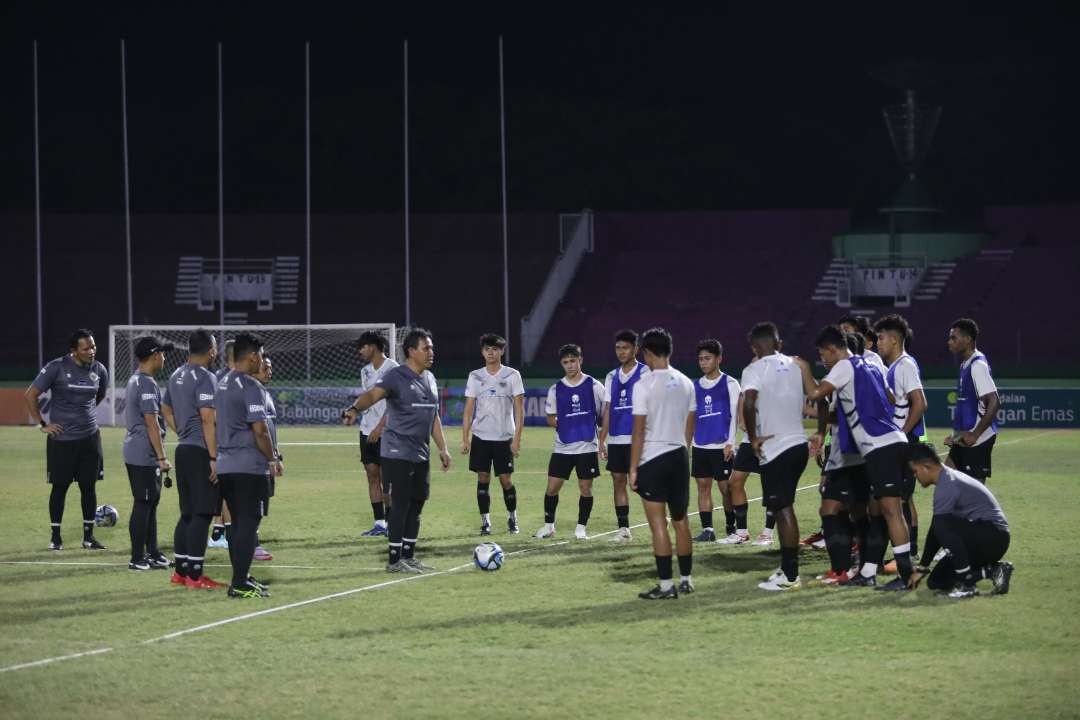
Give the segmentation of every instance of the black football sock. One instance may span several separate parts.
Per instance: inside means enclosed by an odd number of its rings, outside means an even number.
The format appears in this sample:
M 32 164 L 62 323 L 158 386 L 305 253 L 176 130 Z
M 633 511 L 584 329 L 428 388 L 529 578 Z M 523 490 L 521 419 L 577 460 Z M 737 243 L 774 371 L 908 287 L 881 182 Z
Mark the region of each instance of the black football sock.
M 884 518 L 879 516 L 873 516 L 869 518 L 866 532 L 865 543 L 860 545 L 860 554 L 863 565 L 864 574 L 868 573 L 867 565 L 872 566 L 875 571 L 880 566 L 883 556 L 887 538 Z
M 79 484 L 81 496 L 81 503 L 84 535 L 83 539 L 87 541 L 91 539 L 93 535 L 94 521 L 96 510 L 96 489 L 94 480 L 90 480 Z
M 765 517 L 765 528 L 771 531 L 775 528 L 776 523 L 776 519 L 775 515 L 772 511 L 766 510 Z
M 402 542 L 401 555 L 403 559 L 413 559 L 416 546 L 418 540 L 420 525 L 420 518 L 423 506 L 423 501 L 413 500 L 409 503 L 409 508 L 406 520 Z
M 141 562 L 147 554 L 147 525 L 150 513 L 150 506 L 147 502 L 140 500 L 135 500 L 129 521 L 129 534 L 131 542 L 131 562 Z
M 477 482 L 476 496 L 478 508 L 481 515 L 486 515 L 490 513 L 490 504 L 489 484 Z
M 187 535 L 191 519 L 191 515 L 181 515 L 174 529 L 174 564 L 175 572 L 182 576 L 187 576 L 189 554 L 187 548 Z
M 798 552 L 798 547 L 791 548 L 785 547 L 781 547 L 781 569 L 788 580 L 793 581 L 798 577 L 799 571 Z
M 630 509 L 629 505 L 615 505 L 615 512 L 617 520 L 617 526 L 620 528 L 629 528 L 629 515 Z
M 385 520 L 385 511 L 383 502 L 381 501 L 371 503 L 374 519 L 376 522 Z
M 232 584 L 236 589 L 247 585 L 255 548 L 255 537 L 258 519 L 254 516 L 244 516 L 236 515 L 233 519 L 232 536 L 229 540 L 233 571 Z
M 515 485 L 509 485 L 511 486 L 502 489 L 505 507 L 509 514 L 515 513 L 517 509 L 517 494 Z
M 594 498 L 591 496 L 581 496 L 579 499 L 579 505 L 578 524 L 583 526 L 587 524 L 590 517 L 594 502 Z
M 712 510 L 708 511 L 700 511 L 699 516 L 702 526 L 703 530 L 712 529 L 713 527 Z
M 544 495 L 544 517 L 545 523 L 553 524 L 555 521 L 556 512 L 560 496 L 556 495 Z
M 845 518 L 834 515 L 828 515 L 821 518 L 823 532 L 830 561 L 831 569 L 836 573 L 846 572 L 850 568 L 851 556 L 850 548 L 851 544 L 850 532 Z
M 212 540 L 216 542 L 220 540 L 225 533 L 225 528 L 224 524 L 214 524 L 212 529 L 211 536 Z
M 662 581 L 671 581 L 673 572 L 672 565 L 672 558 L 670 555 L 664 556 L 654 556 L 659 578 Z
M 189 565 L 188 576 L 195 580 L 201 578 L 207 544 L 207 531 L 212 521 L 212 517 L 207 514 L 198 514 L 192 516 L 187 528 L 186 553 L 189 557 Z
M 392 505 L 388 514 L 389 564 L 394 564 L 401 559 L 402 539 L 404 534 L 409 506 L 409 502 L 403 498 L 399 502 Z
M 51 487 L 49 501 L 49 508 L 50 522 L 53 529 L 54 536 L 54 540 L 58 538 L 64 510 L 67 487 L 58 483 L 54 483 Z
M 884 516 L 876 516 L 871 519 L 872 527 L 877 526 L 876 532 L 881 541 L 876 555 L 871 556 L 871 561 L 881 566 L 884 562 L 884 557 L 887 546 L 889 542 L 888 526 Z
M 683 577 L 688 577 L 691 575 L 693 563 L 693 555 L 680 555 L 677 557 L 680 574 Z
M 910 543 L 905 543 L 899 546 L 894 546 L 894 557 L 897 567 L 897 572 L 900 578 L 906 582 L 910 577 L 913 571 L 911 557 L 911 550 Z
M 159 547 L 157 529 L 157 512 L 158 502 L 156 501 L 150 505 L 150 510 L 147 520 L 147 528 L 146 543 L 148 555 L 156 558 L 162 554 Z
M 736 528 L 735 521 L 735 515 L 734 510 L 729 511 L 725 510 L 724 512 L 725 518 L 725 533 L 728 535 L 734 534 Z
M 918 525 L 911 525 L 909 528 L 909 538 L 911 549 L 910 554 L 912 558 L 918 557 Z
M 733 511 L 735 518 L 736 531 L 746 535 L 747 529 L 747 525 L 748 503 L 733 506 Z
M 854 539 L 858 544 L 860 559 L 865 560 L 866 556 L 867 540 L 869 525 L 869 519 L 865 516 L 858 516 L 854 522 Z
M 227 542 L 231 543 L 232 539 L 233 531 L 233 522 L 228 522 L 224 524 L 224 536 Z

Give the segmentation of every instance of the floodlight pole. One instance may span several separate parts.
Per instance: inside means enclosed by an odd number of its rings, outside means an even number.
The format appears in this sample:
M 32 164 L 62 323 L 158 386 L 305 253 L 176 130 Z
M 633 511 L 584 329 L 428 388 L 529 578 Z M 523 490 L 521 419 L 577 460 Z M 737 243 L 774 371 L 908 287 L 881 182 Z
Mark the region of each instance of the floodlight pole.
M 503 39 L 500 34 L 498 41 L 499 58 L 499 95 L 500 119 L 501 194 L 502 251 L 503 257 L 503 289 L 504 337 L 509 344 L 510 336 L 509 284 L 508 255 L 507 188 L 507 161 L 505 107 L 504 69 L 503 54 Z M 506 359 L 509 364 L 509 351 Z
M 121 80 L 122 102 L 122 134 L 123 168 L 124 217 L 125 229 L 127 286 L 127 321 L 129 325 L 133 325 L 133 252 L 131 230 L 128 129 L 127 116 L 126 66 L 126 51 L 125 40 L 121 39 Z
M 33 74 L 34 174 L 35 223 L 36 277 L 37 335 L 37 344 L 38 366 L 44 367 L 43 316 L 43 302 L 42 243 L 40 197 L 39 115 L 38 80 L 38 65 L 37 40 L 33 41 Z
M 411 313 L 410 233 L 409 154 L 409 111 L 408 107 L 409 93 L 408 66 L 408 41 L 405 39 L 403 46 L 403 147 L 404 169 L 404 217 L 405 291 L 405 319 L 407 328 L 412 326 Z

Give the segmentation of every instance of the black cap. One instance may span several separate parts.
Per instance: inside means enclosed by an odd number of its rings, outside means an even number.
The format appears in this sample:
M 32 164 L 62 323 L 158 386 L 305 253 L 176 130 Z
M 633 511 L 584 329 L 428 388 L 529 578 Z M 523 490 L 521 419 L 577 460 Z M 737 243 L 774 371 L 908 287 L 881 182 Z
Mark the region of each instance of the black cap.
M 145 360 L 157 352 L 169 352 L 175 350 L 175 345 L 169 342 L 155 336 L 145 336 L 136 339 L 134 352 L 136 357 L 140 360 Z

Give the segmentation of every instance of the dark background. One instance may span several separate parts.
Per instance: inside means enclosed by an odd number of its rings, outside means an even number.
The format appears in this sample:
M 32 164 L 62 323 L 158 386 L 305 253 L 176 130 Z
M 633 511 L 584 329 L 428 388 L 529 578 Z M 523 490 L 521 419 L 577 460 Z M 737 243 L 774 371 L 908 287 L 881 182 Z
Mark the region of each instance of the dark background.
M 216 43 L 224 42 L 224 204 L 229 255 L 303 254 L 304 164 L 304 41 L 311 41 L 312 210 L 328 219 L 315 222 L 315 322 L 339 321 L 343 303 L 354 303 L 351 319 L 401 322 L 403 313 L 364 309 L 362 252 L 374 245 L 399 275 L 403 192 L 402 121 L 402 40 L 409 40 L 411 208 L 417 219 L 420 283 L 414 320 L 441 317 L 440 297 L 461 292 L 462 275 L 498 273 L 501 241 L 497 219 L 475 219 L 500 211 L 497 36 L 504 35 L 510 210 L 523 219 L 511 225 L 512 274 L 535 277 L 512 297 L 512 328 L 527 310 L 555 251 L 555 212 L 591 207 L 599 211 L 656 211 L 850 207 L 858 217 L 880 206 L 901 180 L 879 108 L 902 99 L 899 87 L 913 83 L 925 99 L 945 106 L 923 177 L 935 200 L 950 208 L 1075 202 L 1080 196 L 1076 43 L 1077 9 L 1045 5 L 988 13 L 983 4 L 830 5 L 829 10 L 713 4 L 706 9 L 552 5 L 447 12 L 412 4 L 393 11 L 335 4 L 206 3 L 166 6 L 14 2 L 0 10 L 0 67 L 4 68 L 4 100 L 0 114 L 0 236 L 7 250 L 3 300 L 17 311 L 3 333 L 0 367 L 21 371 L 36 362 L 33 274 L 32 40 L 39 42 L 41 200 L 46 268 L 46 355 L 58 354 L 68 327 L 124 322 L 120 38 L 127 41 L 129 149 L 139 322 L 180 322 L 151 309 L 157 296 L 168 302 L 178 245 L 191 242 L 193 254 L 216 254 L 217 154 Z M 347 215 L 381 232 L 333 231 Z M 497 309 L 476 324 L 501 326 L 501 309 Z M 439 275 L 440 255 L 452 258 L 450 275 Z M 242 231 L 271 224 L 274 233 Z

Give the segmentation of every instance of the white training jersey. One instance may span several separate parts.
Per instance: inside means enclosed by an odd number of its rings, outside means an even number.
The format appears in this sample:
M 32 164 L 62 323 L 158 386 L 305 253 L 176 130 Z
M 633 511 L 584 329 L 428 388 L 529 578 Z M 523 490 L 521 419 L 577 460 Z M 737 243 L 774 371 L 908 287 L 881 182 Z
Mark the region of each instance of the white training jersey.
M 744 368 L 739 381 L 741 392 L 745 392 L 748 375 L 748 373 L 753 365 L 758 360 L 755 358 Z M 744 429 L 740 440 L 740 444 L 749 443 L 749 436 L 746 430 Z M 743 418 L 739 417 L 736 424 L 741 425 L 743 422 Z
M 907 437 L 898 429 L 876 436 L 869 434 L 864 424 L 860 421 L 859 412 L 855 399 L 854 367 L 848 358 L 843 358 L 835 364 L 823 380 L 836 388 L 835 393 L 842 404 L 838 411 L 845 411 L 852 436 L 859 451 L 864 457 L 875 450 L 898 443 L 907 443 Z M 892 422 L 891 416 L 880 419 Z M 884 387 L 884 375 L 881 381 Z
M 611 370 L 606 376 L 604 386 L 604 403 L 611 405 L 612 401 L 612 390 L 615 374 L 618 373 L 620 382 L 624 383 L 628 381 L 636 370 L 636 366 L 630 373 L 625 373 L 621 367 Z M 608 445 L 628 445 L 631 441 L 631 435 L 609 435 L 606 441 Z M 609 413 L 632 411 L 632 402 L 630 407 L 625 408 L 617 404 L 611 406 Z M 647 366 L 642 365 L 639 383 L 650 371 Z M 610 420 L 614 420 L 613 414 Z
M 743 374 L 742 390 L 744 394 L 751 390 L 757 390 L 756 415 L 756 432 L 759 437 L 771 437 L 762 444 L 761 459 L 762 464 L 768 463 L 790 448 L 808 442 L 802 422 L 803 409 L 805 397 L 801 370 L 792 357 L 776 353 L 760 359 L 747 367 Z
M 687 416 L 696 410 L 695 392 L 692 380 L 673 367 L 653 371 L 637 383 L 633 396 L 633 416 L 646 416 L 644 443 L 639 466 L 673 449 L 686 447 Z
M 598 451 L 598 443 L 595 433 L 592 441 L 583 441 L 564 443 L 560 441 L 558 432 L 554 433 L 553 452 L 559 454 L 584 454 Z M 557 415 L 557 406 L 556 385 L 552 385 L 549 389 L 546 401 L 545 411 L 547 415 Z M 593 399 L 598 413 L 602 407 L 603 399 L 603 386 L 600 382 L 593 379 Z M 582 373 L 582 377 L 575 383 L 569 383 L 564 376 L 559 382 L 570 388 L 578 387 L 588 379 L 591 379 L 589 375 Z
M 697 381 L 703 389 L 708 390 L 715 386 L 722 377 L 726 380 L 729 399 L 730 423 L 727 442 L 701 445 L 696 442 L 693 443 L 693 447 L 704 449 L 722 449 L 727 446 L 734 446 L 736 441 L 738 426 L 737 410 L 741 389 L 739 382 L 729 375 L 723 374 L 714 379 L 703 377 Z
M 466 383 L 465 398 L 475 398 L 475 413 L 471 428 L 473 436 L 488 441 L 507 441 L 512 439 L 516 431 L 513 409 L 515 397 L 524 395 L 523 381 L 519 372 L 511 367 L 501 366 L 494 375 L 485 366 L 470 373 Z
M 887 367 L 879 354 L 872 350 L 868 349 L 864 349 L 862 356 L 866 361 L 878 368 L 881 372 L 883 377 L 887 374 Z
M 893 419 L 902 431 L 910 412 L 910 403 L 909 394 L 923 388 L 917 363 L 912 356 L 904 351 L 889 367 L 889 371 L 893 372 L 893 387 L 889 388 L 894 392 L 895 402 Z
M 376 369 L 373 363 L 369 363 L 361 369 L 361 392 L 369 392 L 386 373 L 399 365 L 396 361 L 384 356 L 382 364 Z M 386 412 L 386 400 L 380 400 L 364 411 L 361 415 L 359 426 L 359 431 L 366 436 L 371 434 Z

